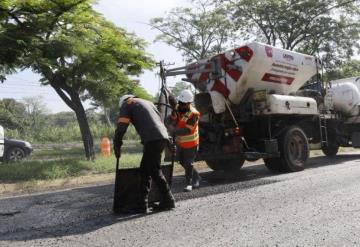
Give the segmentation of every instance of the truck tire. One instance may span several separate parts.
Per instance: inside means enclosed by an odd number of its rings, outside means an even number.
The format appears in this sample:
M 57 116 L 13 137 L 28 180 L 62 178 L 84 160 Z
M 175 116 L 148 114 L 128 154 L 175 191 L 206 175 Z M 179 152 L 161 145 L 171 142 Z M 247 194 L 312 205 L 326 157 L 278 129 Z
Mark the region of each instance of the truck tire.
M 24 150 L 18 147 L 12 147 L 8 149 L 5 154 L 5 162 L 14 162 L 22 160 L 25 156 L 25 154 Z
M 295 126 L 290 126 L 279 139 L 280 157 L 276 158 L 264 159 L 266 167 L 271 171 L 280 172 L 295 172 L 304 170 L 306 162 L 309 156 L 309 146 L 308 141 L 306 135 L 303 130 L 299 127 Z
M 206 162 L 209 167 L 213 170 L 216 171 L 221 171 L 219 170 L 226 171 L 235 171 L 240 169 L 243 165 L 245 161 L 244 159 L 232 159 L 227 160 L 221 159 L 223 160 L 207 160 Z
M 337 144 L 331 144 L 325 147 L 322 147 L 322 151 L 326 156 L 330 157 L 334 157 L 338 153 L 339 147 Z

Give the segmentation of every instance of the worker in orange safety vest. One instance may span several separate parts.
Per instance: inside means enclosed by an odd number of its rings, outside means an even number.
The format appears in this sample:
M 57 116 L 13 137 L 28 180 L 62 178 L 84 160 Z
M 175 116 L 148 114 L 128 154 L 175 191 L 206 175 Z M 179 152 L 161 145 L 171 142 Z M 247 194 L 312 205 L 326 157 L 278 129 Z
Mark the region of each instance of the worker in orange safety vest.
M 188 192 L 195 188 L 199 187 L 201 179 L 198 173 L 194 168 L 192 163 L 194 162 L 198 150 L 199 140 L 199 133 L 198 126 L 200 114 L 192 105 L 193 100 L 194 98 L 192 92 L 189 90 L 182 90 L 177 99 L 179 101 L 171 115 L 167 119 L 166 124 L 168 128 L 169 132 L 175 134 L 176 146 L 176 157 L 179 162 L 185 170 L 186 184 L 184 191 Z

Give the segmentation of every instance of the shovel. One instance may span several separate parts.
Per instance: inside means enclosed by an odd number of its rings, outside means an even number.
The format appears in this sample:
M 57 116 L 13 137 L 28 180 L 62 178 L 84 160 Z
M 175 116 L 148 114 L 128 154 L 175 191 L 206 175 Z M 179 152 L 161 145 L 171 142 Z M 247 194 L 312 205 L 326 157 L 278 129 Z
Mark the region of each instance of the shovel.
M 120 165 L 119 157 L 116 160 L 115 185 L 114 191 L 113 210 L 116 213 L 121 212 L 122 208 L 137 204 L 141 199 L 141 173 L 139 167 L 135 168 L 131 168 L 119 169 Z M 148 203 L 150 205 L 161 200 L 161 194 L 156 185 L 157 184 L 152 183 L 149 195 Z M 171 186 L 174 161 L 175 158 L 173 154 L 171 164 L 162 166 L 161 168 L 164 176 L 168 182 L 169 186 Z
M 119 205 L 118 196 L 117 196 L 119 192 L 118 193 L 119 188 L 118 183 L 118 175 L 120 159 L 119 157 L 116 157 L 116 164 L 115 181 L 114 196 L 113 205 L 113 209 L 116 213 L 117 209 L 119 209 Z

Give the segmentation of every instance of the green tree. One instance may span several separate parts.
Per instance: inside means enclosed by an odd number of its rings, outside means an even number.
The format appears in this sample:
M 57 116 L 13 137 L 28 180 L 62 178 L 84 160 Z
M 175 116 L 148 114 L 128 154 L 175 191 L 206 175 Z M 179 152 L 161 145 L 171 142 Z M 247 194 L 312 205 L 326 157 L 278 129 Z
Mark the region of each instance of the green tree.
M 17 101 L 13 99 L 3 99 L 1 100 L 0 101 L 0 125 L 7 129 L 18 129 L 22 132 L 28 125 L 28 124 L 26 120 L 26 107 L 24 104 Z
M 360 6 L 358 0 L 307 0 L 303 1 L 283 0 L 264 0 L 260 1 L 246 0 L 221 0 L 217 2 L 228 3 L 228 11 L 231 17 L 235 22 L 238 30 L 255 37 L 259 40 L 275 46 L 280 46 L 285 49 L 294 50 L 313 55 L 317 54 L 321 55 L 327 69 L 331 69 L 339 65 L 340 61 L 348 59 L 354 55 L 355 49 L 358 45 L 360 26 Z
M 47 119 L 48 119 L 47 115 L 49 115 L 49 111 L 46 107 L 43 101 L 43 97 L 27 97 L 23 99 L 24 104 L 26 108 L 26 119 L 29 124 L 28 129 L 29 134 L 35 139 L 38 139 L 38 136 L 40 136 L 42 131 L 44 130 L 49 123 L 48 123 Z
M 329 71 L 325 74 L 325 80 L 327 81 L 345 78 L 351 77 L 355 77 L 360 76 L 360 60 L 350 60 L 345 62 L 336 69 Z
M 73 113 L 75 112 L 58 112 L 60 113 L 52 114 L 48 116 L 50 124 L 53 126 L 63 127 L 71 123 L 76 123 L 76 115 Z
M 119 98 L 116 98 L 116 97 L 111 99 L 110 103 L 106 105 L 103 104 L 103 102 L 97 101 L 92 102 L 92 106 L 96 109 L 100 109 L 102 114 L 101 113 L 102 117 L 99 119 L 104 123 L 106 123 L 109 127 L 114 126 L 118 117 L 119 113 Z M 136 96 L 136 97 L 152 101 L 154 100 L 154 97 L 147 92 L 143 87 L 138 84 L 136 84 L 136 86 L 130 93 Z
M 171 88 L 171 92 L 176 98 L 180 93 L 181 91 L 187 89 L 192 90 L 193 88 L 190 83 L 187 83 L 183 81 L 179 81 L 181 82 L 176 82 L 174 86 Z
M 215 6 L 211 4 L 211 1 L 199 0 L 191 0 L 192 6 L 188 8 L 182 7 L 173 9 L 164 17 L 153 18 L 150 22 L 150 25 L 155 29 L 159 30 L 161 34 L 157 36 L 156 41 L 162 41 L 182 52 L 184 58 L 188 61 L 202 59 L 219 52 L 223 51 L 225 46 L 231 42 L 236 36 L 233 26 L 231 21 L 226 18 L 226 10 L 219 6 Z
M 9 0 L 0 2 L 0 41 L 2 45 L 0 49 L 0 73 L 10 73 L 17 69 L 24 69 L 29 68 L 41 75 L 41 84 L 52 86 L 62 99 L 75 113 L 78 121 L 87 158 L 91 159 L 94 154 L 93 139 L 84 108 L 81 101 L 82 97 L 99 101 L 106 105 L 110 104 L 113 98 L 118 98 L 121 93 L 132 91 L 137 87 L 130 81 L 129 76 L 139 75 L 143 69 L 152 67 L 153 62 L 150 56 L 144 52 L 145 45 L 144 41 L 105 20 L 103 16 L 93 10 L 91 5 L 93 1 L 87 0 L 28 0 L 22 1 Z

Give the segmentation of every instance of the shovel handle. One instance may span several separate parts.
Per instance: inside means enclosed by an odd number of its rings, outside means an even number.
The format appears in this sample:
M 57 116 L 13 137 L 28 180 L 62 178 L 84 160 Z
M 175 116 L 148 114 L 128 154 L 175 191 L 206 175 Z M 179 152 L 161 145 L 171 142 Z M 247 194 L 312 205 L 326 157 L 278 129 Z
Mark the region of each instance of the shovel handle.
M 174 167 L 175 160 L 175 156 L 176 154 L 172 151 L 174 150 L 171 150 L 171 171 L 170 169 L 171 178 L 169 182 L 169 186 L 171 187 L 172 183 L 172 178 Z M 171 147 L 173 149 L 175 145 L 175 136 L 173 133 L 171 144 L 170 143 Z
M 118 198 L 118 178 L 119 162 L 119 157 L 116 157 L 116 167 L 115 176 L 114 193 L 113 205 L 113 209 L 115 212 L 118 208 L 119 203 Z
M 116 173 L 119 168 L 119 159 L 121 158 L 117 157 L 116 158 Z

